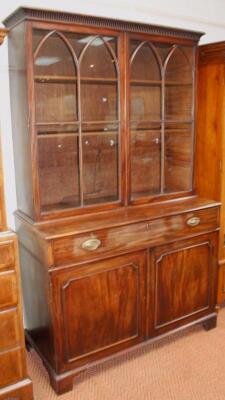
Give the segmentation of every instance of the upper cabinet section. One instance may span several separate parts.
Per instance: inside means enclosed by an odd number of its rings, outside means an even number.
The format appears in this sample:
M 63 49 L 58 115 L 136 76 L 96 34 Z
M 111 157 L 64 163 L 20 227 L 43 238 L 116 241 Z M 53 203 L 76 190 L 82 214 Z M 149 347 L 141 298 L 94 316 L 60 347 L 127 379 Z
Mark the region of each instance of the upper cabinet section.
M 40 220 L 121 207 L 177 197 L 184 197 L 193 193 L 194 145 L 194 112 L 195 50 L 200 34 L 192 32 L 113 20 L 31 9 L 20 9 L 4 22 L 10 27 L 9 53 L 13 127 L 16 152 L 17 193 L 19 209 L 35 220 Z

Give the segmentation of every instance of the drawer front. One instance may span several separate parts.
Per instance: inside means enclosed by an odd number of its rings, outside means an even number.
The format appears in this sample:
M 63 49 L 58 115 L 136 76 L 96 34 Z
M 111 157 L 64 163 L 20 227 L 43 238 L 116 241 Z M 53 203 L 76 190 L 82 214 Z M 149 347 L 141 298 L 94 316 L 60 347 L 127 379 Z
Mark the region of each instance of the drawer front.
M 11 310 L 1 311 L 0 314 L 0 352 L 5 350 L 11 348 L 18 346 L 20 342 L 20 326 L 19 315 L 17 309 L 9 309 Z
M 14 349 L 16 350 L 7 351 L 9 352 L 0 353 L 0 387 L 1 387 L 18 382 L 18 381 L 23 379 L 24 375 L 24 357 L 23 350 L 21 349 Z
M 15 306 L 17 304 L 18 300 L 17 275 L 16 277 L 16 271 L 7 271 L 9 272 L 1 273 L 0 276 L 0 309 L 7 307 Z
M 177 238 L 188 237 L 197 234 L 213 230 L 218 227 L 218 207 L 192 212 L 179 215 L 162 218 L 156 220 L 137 223 L 115 228 L 93 232 L 85 234 L 56 239 L 53 242 L 54 263 L 56 266 L 69 264 L 82 261 L 92 259 L 101 255 L 110 255 L 118 251 L 127 251 L 140 248 L 150 247 L 175 240 Z M 92 245 L 96 249 L 89 249 Z
M 15 254 L 14 243 L 13 241 L 10 241 L 6 242 L 0 242 L 0 273 L 2 270 L 11 269 L 15 266 Z

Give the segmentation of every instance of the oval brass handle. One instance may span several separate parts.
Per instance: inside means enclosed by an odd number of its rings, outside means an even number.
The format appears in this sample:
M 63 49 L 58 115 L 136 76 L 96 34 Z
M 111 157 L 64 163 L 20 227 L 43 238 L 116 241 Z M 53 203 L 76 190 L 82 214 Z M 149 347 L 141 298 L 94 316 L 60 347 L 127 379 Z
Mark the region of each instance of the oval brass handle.
M 200 218 L 198 217 L 193 217 L 189 219 L 186 221 L 186 222 L 188 226 L 193 227 L 199 225 L 200 221 Z
M 89 239 L 82 243 L 82 248 L 86 250 L 92 251 L 97 249 L 101 245 L 101 241 L 100 240 L 96 238 L 91 238 L 93 239 Z

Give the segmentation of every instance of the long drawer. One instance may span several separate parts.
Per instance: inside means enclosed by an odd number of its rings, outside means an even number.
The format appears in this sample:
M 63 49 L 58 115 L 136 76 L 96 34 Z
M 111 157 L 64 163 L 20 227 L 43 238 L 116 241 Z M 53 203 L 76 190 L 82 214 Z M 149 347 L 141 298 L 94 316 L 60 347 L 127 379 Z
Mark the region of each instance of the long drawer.
M 95 258 L 101 255 L 110 255 L 122 251 L 127 251 L 140 248 L 151 247 L 185 237 L 190 237 L 193 235 L 214 230 L 218 228 L 218 207 L 214 207 L 187 213 L 144 222 L 136 223 L 118 227 L 90 232 L 84 234 L 64 237 L 54 239 L 52 244 L 54 261 L 55 266 L 65 265 Z

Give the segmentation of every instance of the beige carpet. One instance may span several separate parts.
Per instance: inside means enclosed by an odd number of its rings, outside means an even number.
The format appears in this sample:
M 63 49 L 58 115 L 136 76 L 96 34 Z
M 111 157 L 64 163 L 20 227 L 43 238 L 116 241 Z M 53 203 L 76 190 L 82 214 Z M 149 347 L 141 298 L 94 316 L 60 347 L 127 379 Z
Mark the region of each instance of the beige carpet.
M 225 308 L 219 312 L 217 328 L 207 332 L 200 326 L 196 326 L 150 345 L 140 350 L 135 350 L 128 355 L 122 356 L 93 368 L 75 380 L 73 391 L 60 396 L 60 400 L 225 400 Z M 29 373 L 33 381 L 35 400 L 52 400 L 58 398 L 50 387 L 47 374 L 38 356 L 33 350 L 28 356 L 28 363 Z

